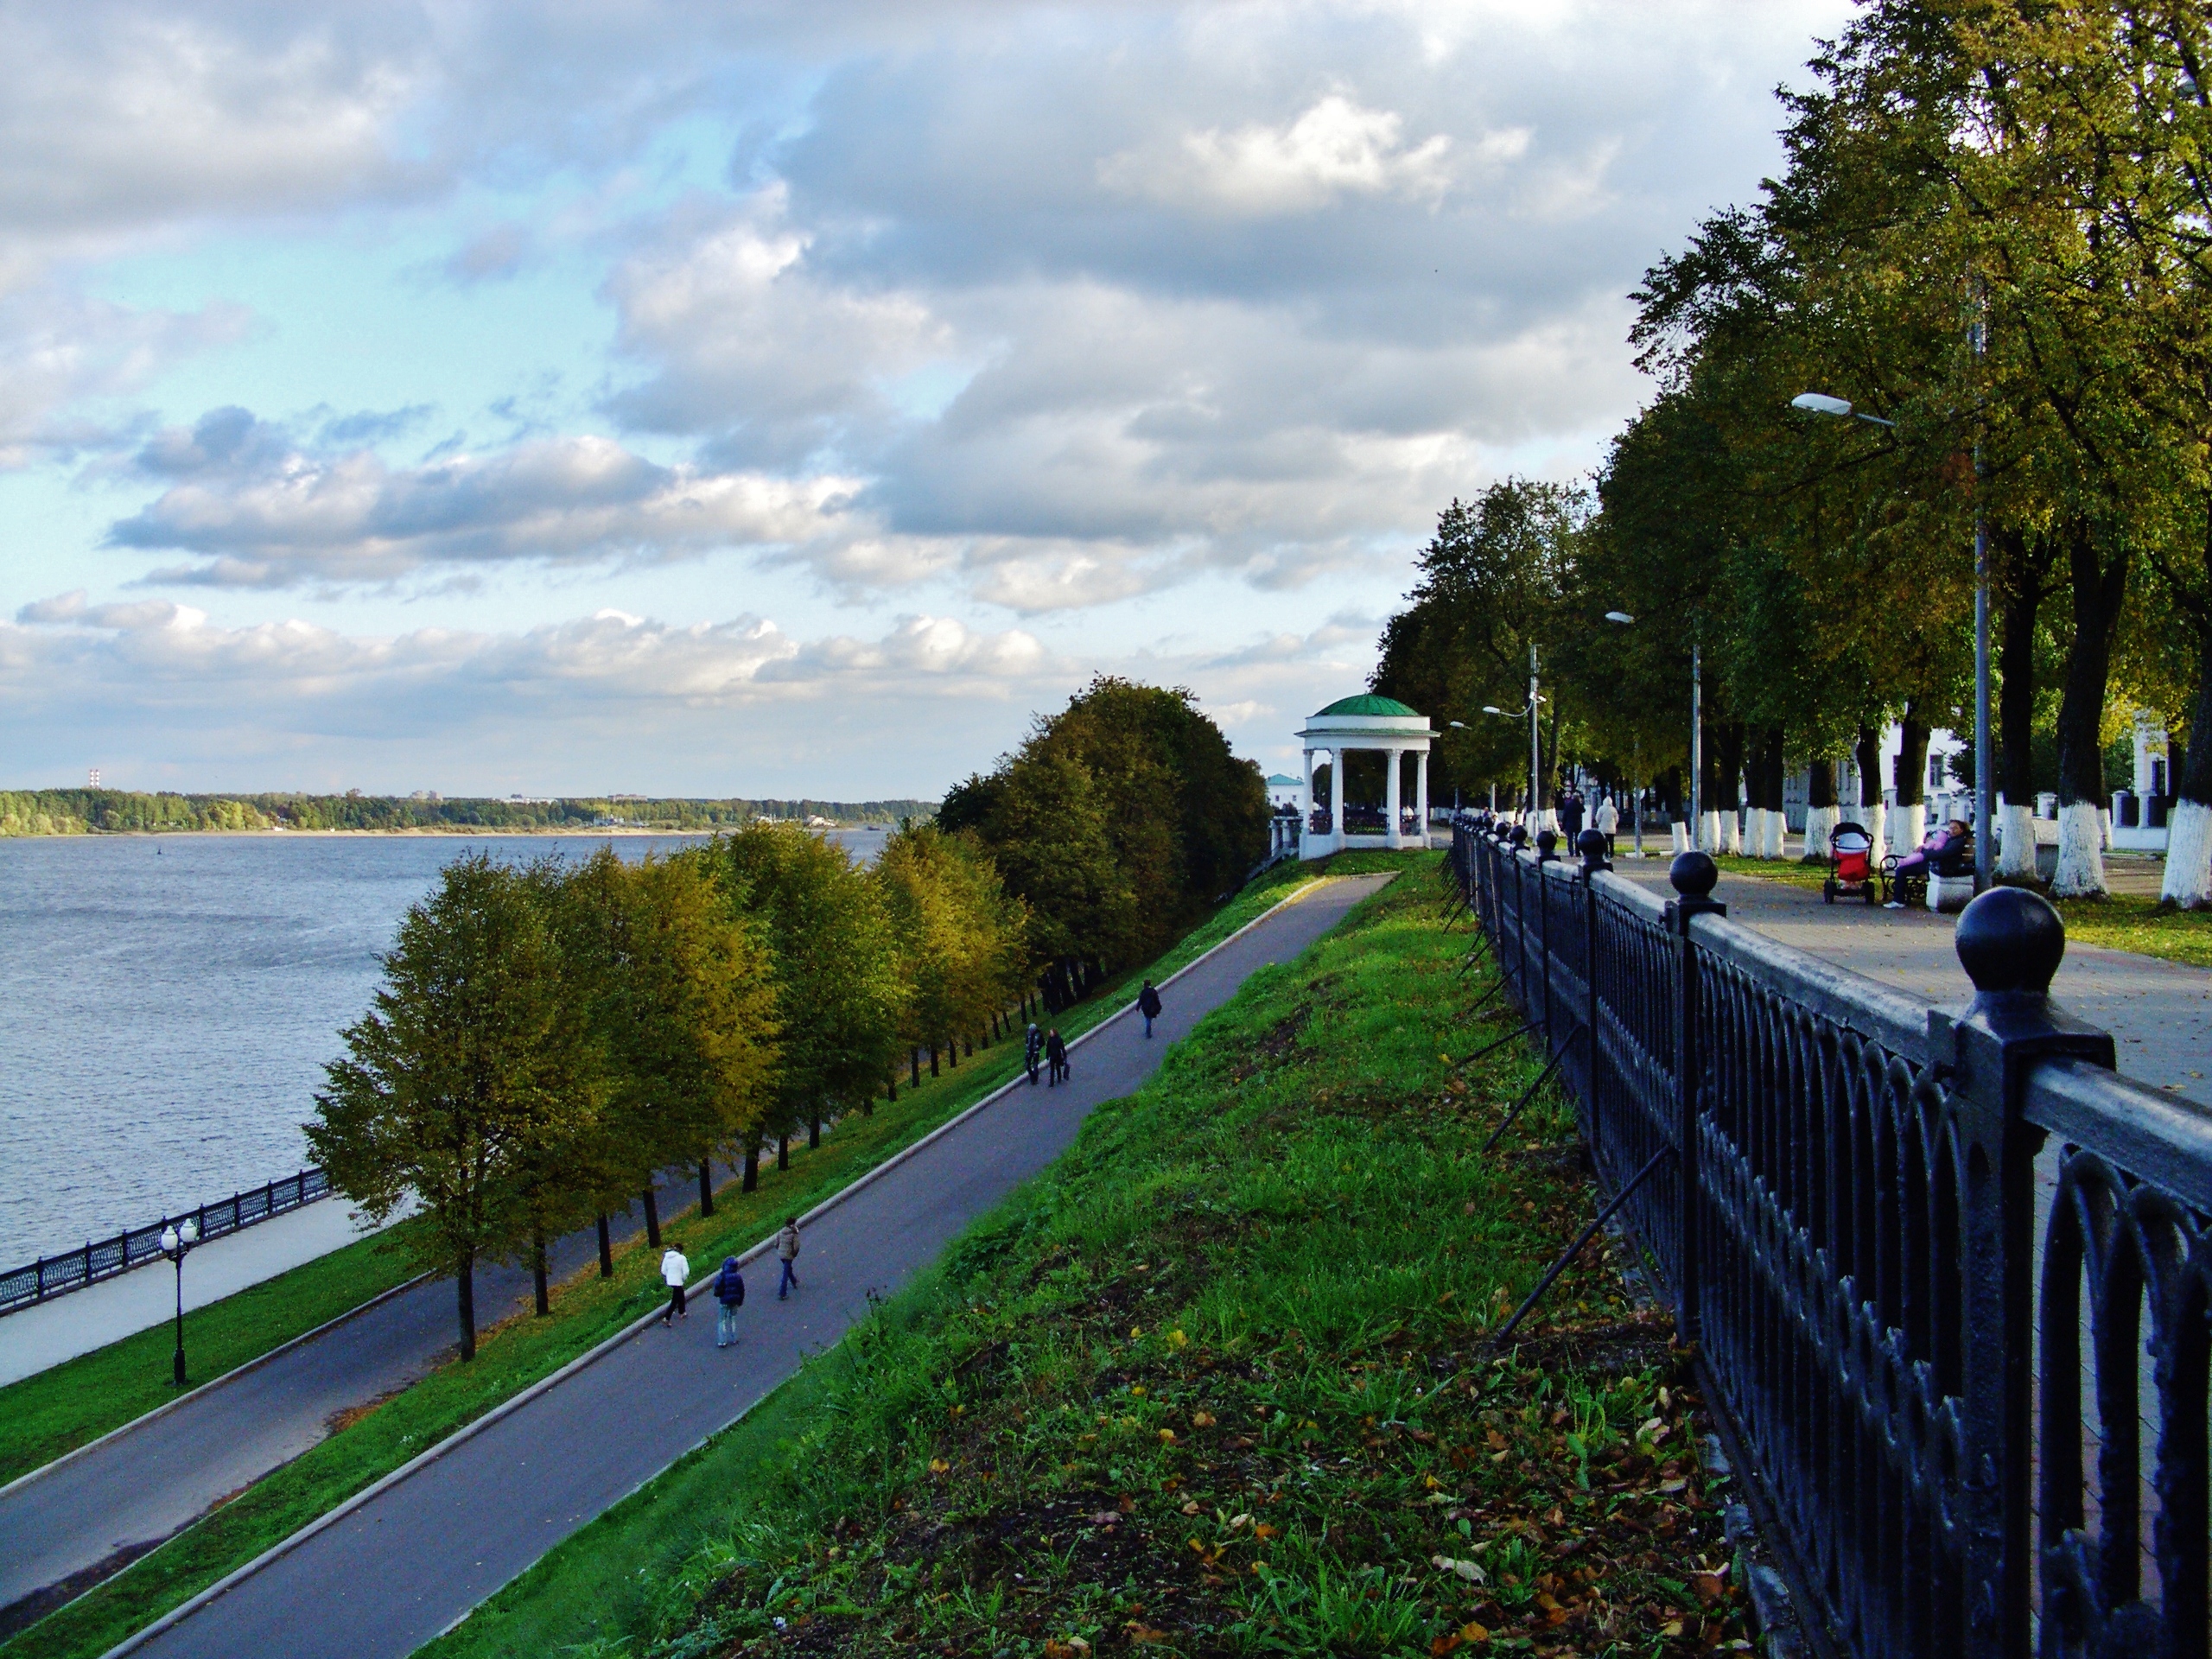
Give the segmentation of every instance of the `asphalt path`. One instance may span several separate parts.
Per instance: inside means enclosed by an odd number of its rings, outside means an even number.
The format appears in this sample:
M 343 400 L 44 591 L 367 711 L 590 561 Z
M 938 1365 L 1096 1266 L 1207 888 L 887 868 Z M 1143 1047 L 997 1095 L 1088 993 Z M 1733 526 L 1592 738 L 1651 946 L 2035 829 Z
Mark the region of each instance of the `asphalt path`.
M 1093 1106 L 1129 1094 L 1154 1071 L 1166 1049 L 1262 967 L 1295 957 L 1389 876 L 1331 880 L 1272 913 L 1173 982 L 1152 1039 L 1132 1010 L 1106 1021 L 1071 1052 L 1072 1078 L 1059 1088 L 1018 1085 L 857 1191 L 810 1225 L 798 1266 L 803 1283 L 788 1303 L 776 1300 L 774 1263 L 764 1257 L 751 1268 L 740 1343 L 717 1351 L 712 1299 L 671 1331 L 654 1325 L 375 1497 L 133 1650 L 168 1659 L 277 1652 L 296 1659 L 399 1659 L 450 1626 L 562 1540 L 744 1413 L 868 1313 L 870 1298 L 893 1292 L 965 1228 L 1067 1148 Z
M 454 1282 L 442 1278 L 404 1291 L 252 1369 L 213 1382 L 77 1457 L 51 1465 L 0 1493 L 0 1636 L 17 1628 L 127 1564 L 207 1511 L 327 1438 L 334 1416 L 409 1386 L 458 1345 Z M 486 1327 L 529 1303 L 532 1285 L 527 1270 L 487 1265 L 474 1274 L 480 1323 Z M 596 1253 L 595 1230 L 586 1230 L 559 1242 L 550 1253 L 556 1279 L 587 1264 Z M 696 1171 L 672 1174 L 658 1191 L 664 1214 L 696 1203 Z M 643 1230 L 642 1205 L 610 1221 L 610 1230 L 619 1240 Z

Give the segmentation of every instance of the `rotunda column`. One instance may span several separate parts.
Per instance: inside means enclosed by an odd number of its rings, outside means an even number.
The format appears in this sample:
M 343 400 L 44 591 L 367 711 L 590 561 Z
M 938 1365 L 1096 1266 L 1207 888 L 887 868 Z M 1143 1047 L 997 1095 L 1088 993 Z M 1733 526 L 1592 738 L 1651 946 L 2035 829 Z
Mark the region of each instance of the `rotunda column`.
M 1341 851 L 1346 846 L 1344 815 L 1344 748 L 1340 742 L 1332 752 L 1332 850 Z
M 1428 749 L 1415 751 L 1417 813 L 1419 839 L 1417 844 L 1425 849 L 1429 846 L 1429 803 L 1427 773 Z
M 1386 786 L 1386 843 L 1392 849 L 1400 849 L 1404 845 L 1402 824 L 1402 747 L 1391 747 L 1388 751 L 1388 779 Z

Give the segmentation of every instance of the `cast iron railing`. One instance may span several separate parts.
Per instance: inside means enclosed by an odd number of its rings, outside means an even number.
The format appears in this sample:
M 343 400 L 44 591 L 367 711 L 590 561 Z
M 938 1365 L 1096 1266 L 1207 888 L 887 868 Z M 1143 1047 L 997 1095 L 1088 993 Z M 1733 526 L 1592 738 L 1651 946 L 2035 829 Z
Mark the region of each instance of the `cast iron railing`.
M 1814 1643 L 1848 1656 L 2108 1656 L 2199 1659 L 2208 1652 L 2208 1329 L 2212 1327 L 2212 1113 L 2114 1074 L 2110 1037 L 2066 1015 L 2046 995 L 2065 944 L 2056 911 L 2017 888 L 1984 893 L 1959 920 L 1956 948 L 1978 994 L 1966 1009 L 1942 1012 L 1727 920 L 1704 854 L 1676 859 L 1671 904 L 1611 873 L 1587 833 L 1580 867 L 1510 847 L 1465 815 L 1455 819 L 1451 868 L 1529 1033 L 1560 1065 L 1597 1172 L 1662 1283 L 1758 1514 L 1789 1569 Z
M 0 1274 L 0 1314 L 14 1312 L 115 1276 L 161 1257 L 160 1237 L 167 1227 L 194 1220 L 201 1241 L 239 1230 L 328 1196 L 332 1189 L 327 1173 L 318 1166 L 217 1202 L 95 1242 L 59 1255 L 41 1257 L 29 1264 Z

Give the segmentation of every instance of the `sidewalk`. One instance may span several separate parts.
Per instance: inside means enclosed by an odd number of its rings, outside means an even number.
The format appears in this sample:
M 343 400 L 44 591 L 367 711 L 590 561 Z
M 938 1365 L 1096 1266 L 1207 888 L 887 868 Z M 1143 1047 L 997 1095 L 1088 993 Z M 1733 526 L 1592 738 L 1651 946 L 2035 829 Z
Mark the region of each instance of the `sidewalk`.
M 2212 1108 L 2212 971 L 2070 942 L 2051 992 L 2070 1012 L 2113 1033 L 2120 1071 L 2143 1083 Z M 1723 874 L 1713 896 L 1729 906 L 1729 917 L 1783 943 L 1910 993 L 1939 1007 L 1962 1007 L 1974 994 L 1954 950 L 1955 918 L 1921 910 L 1889 911 L 1847 902 L 1827 906 L 1818 892 L 1780 881 Z M 1619 860 L 1616 873 L 1671 898 L 1663 861 Z
M 171 1319 L 175 1311 L 175 1269 L 159 1259 L 114 1278 L 0 1318 L 0 1386 Z M 375 1230 L 357 1222 L 346 1200 L 335 1195 L 199 1246 L 189 1254 L 183 1274 L 184 1306 L 188 1313 L 332 1252 Z
M 548 1549 L 751 1408 L 908 1279 L 933 1262 L 946 1243 L 1071 1145 L 1092 1107 L 1129 1093 L 1151 1074 L 1169 1046 L 1262 967 L 1293 958 L 1389 877 L 1347 877 L 1308 890 L 1169 982 L 1158 1036 L 1148 1041 L 1127 1012 L 1099 1026 L 1071 1052 L 1072 1080 L 1057 1090 L 1015 1084 L 810 1224 L 799 1268 L 804 1287 L 788 1304 L 772 1297 L 773 1274 L 755 1264 L 739 1346 L 717 1351 L 711 1310 L 668 1332 L 653 1325 L 363 1503 L 132 1650 L 166 1656 L 282 1653 L 292 1659 L 401 1659 L 527 1567 Z

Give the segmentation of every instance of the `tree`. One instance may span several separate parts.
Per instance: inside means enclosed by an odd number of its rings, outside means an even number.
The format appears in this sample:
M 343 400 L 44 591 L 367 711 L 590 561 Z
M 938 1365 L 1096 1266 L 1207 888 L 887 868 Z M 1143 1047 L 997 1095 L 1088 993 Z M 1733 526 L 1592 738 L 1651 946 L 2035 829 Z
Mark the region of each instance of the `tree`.
M 756 918 L 772 958 L 783 1030 L 776 1115 L 779 1127 L 804 1122 L 817 1141 L 823 1108 L 865 1107 L 893 1063 L 909 994 L 881 887 L 857 867 L 842 848 L 797 825 L 759 822 L 713 842 L 701 856 L 726 874 L 724 884 L 746 913 Z
M 982 1029 L 991 1014 L 1014 1001 L 1026 976 L 1029 916 L 1025 906 L 1007 893 L 989 855 L 967 834 L 949 834 L 935 824 L 907 823 L 887 842 L 873 873 L 898 946 L 901 976 L 907 988 L 902 1039 L 932 1050 Z
M 1039 721 L 1019 752 L 950 792 L 938 817 L 943 829 L 971 832 L 1032 915 L 1039 960 L 1065 976 L 1090 964 L 1121 965 L 1152 953 L 1239 886 L 1266 849 L 1270 808 L 1259 768 L 1236 757 L 1188 690 L 1164 690 L 1100 675 L 1059 714 Z
M 377 1222 L 389 1217 L 411 1192 L 423 1207 L 423 1225 L 405 1234 L 420 1265 L 455 1277 L 462 1358 L 473 1359 L 477 1344 L 472 1277 L 479 1256 L 522 1254 L 584 1205 L 587 1196 L 557 1178 L 568 1154 L 593 1137 L 604 1098 L 603 1073 L 582 1004 L 531 884 L 518 871 L 476 854 L 447 865 L 433 895 L 407 911 L 369 1014 L 342 1033 L 348 1054 L 329 1063 L 307 1141 L 336 1186 Z

